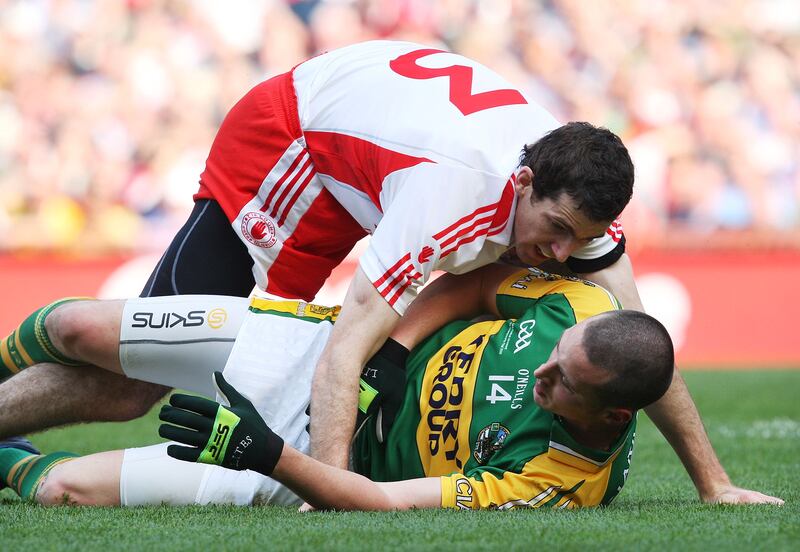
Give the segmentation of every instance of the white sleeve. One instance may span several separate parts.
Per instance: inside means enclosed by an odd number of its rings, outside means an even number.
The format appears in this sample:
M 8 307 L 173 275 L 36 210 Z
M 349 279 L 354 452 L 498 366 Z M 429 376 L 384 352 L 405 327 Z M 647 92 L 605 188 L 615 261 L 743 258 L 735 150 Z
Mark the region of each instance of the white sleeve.
M 510 232 L 509 219 L 514 195 L 512 182 L 509 178 L 465 168 L 436 164 L 424 164 L 390 174 L 384 183 L 381 197 L 384 213 L 367 249 L 360 259 L 360 266 L 378 291 L 397 312 L 402 314 L 434 270 L 445 270 L 449 272 L 463 272 L 494 261 L 507 246 L 487 247 L 486 239 Z
M 625 251 L 625 238 L 620 220 L 615 219 L 602 237 L 593 239 L 585 246 L 571 255 L 566 263 L 570 269 L 577 273 L 589 273 L 604 269 L 617 261 Z

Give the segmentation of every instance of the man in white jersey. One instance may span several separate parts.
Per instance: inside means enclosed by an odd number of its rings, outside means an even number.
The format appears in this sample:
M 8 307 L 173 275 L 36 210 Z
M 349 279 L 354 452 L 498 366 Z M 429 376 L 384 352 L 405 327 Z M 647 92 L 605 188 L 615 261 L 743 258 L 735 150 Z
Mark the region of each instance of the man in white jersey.
M 253 281 L 269 295 L 309 300 L 358 239 L 368 233 L 373 235 L 343 304 L 342 314 L 320 359 L 313 387 L 313 421 L 312 454 L 338 467 L 347 464 L 347 442 L 352 432 L 359 371 L 435 269 L 461 273 L 498 260 L 502 256 L 535 266 L 551 256 L 612 290 L 627 308 L 641 309 L 619 225 L 614 222 L 631 196 L 634 169 L 623 145 L 612 133 L 579 122 L 563 126 L 493 72 L 462 56 L 410 43 L 372 41 L 323 54 L 255 87 L 229 112 L 212 146 L 192 216 L 160 262 L 143 294 L 214 293 L 245 295 Z M 731 485 L 714 455 L 680 375 L 672 389 L 650 414 L 680 453 L 703 494 L 711 495 Z M 102 396 L 81 391 L 92 386 L 78 377 L 72 381 L 75 392 L 56 416 L 60 422 L 126 418 L 146 410 L 166 389 L 121 381 L 105 383 Z M 66 306 L 51 324 L 61 323 L 80 340 L 95 338 L 80 334 L 80 315 L 70 316 Z M 14 361 L 10 373 L 24 367 Z M 242 276 L 252 266 L 252 280 Z

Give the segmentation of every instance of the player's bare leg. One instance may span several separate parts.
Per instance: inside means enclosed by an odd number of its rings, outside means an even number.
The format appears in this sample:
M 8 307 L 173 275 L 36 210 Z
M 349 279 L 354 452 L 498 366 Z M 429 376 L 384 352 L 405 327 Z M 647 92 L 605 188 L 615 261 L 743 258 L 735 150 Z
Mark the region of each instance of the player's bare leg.
M 75 300 L 55 303 L 40 309 L 3 341 L 4 367 L 17 375 L 0 385 L 0 438 L 38 431 L 51 427 L 89 421 L 125 421 L 141 416 L 168 392 L 169 388 L 126 378 L 120 375 L 119 346 L 120 325 L 124 301 Z M 28 364 L 45 356 L 59 358 L 76 366 L 68 366 L 54 363 Z
M 20 372 L 38 363 L 49 362 L 70 366 L 77 366 L 86 364 L 95 365 L 122 374 L 119 358 L 119 345 L 120 325 L 125 301 L 108 301 L 63 299 L 36 310 L 27 318 L 8 336 L 0 342 L 0 379 Z
M 124 421 L 134 419 L 144 414 L 169 391 L 168 387 L 129 379 L 123 376 L 119 358 L 120 322 L 125 301 L 76 300 L 60 304 L 51 310 L 34 331 L 46 333 L 49 354 L 60 355 L 76 364 L 86 363 L 80 366 L 68 366 L 45 362 L 33 366 L 15 365 L 19 372 L 0 386 L 0 438 L 39 431 L 51 427 L 90 421 Z M 26 356 L 30 357 L 32 351 L 26 349 Z
M 74 301 L 46 306 L 32 315 L 3 342 L 5 347 L 4 364 L 15 374 L 0 386 L 0 438 L 31 432 L 66 424 L 95 421 L 126 421 L 143 415 L 174 386 L 213 396 L 210 373 L 224 366 L 248 306 L 247 298 L 193 295 L 180 297 L 141 298 L 124 301 Z M 27 361 L 44 355 L 60 358 L 76 366 L 48 363 L 29 366 Z M 136 314 L 149 315 L 159 322 L 139 324 Z M 12 348 L 25 354 L 10 354 Z
M 124 451 L 116 450 L 76 458 L 59 464 L 50 470 L 40 483 L 34 501 L 43 505 L 73 505 L 116 506 L 120 505 L 120 480 Z
M 42 455 L 30 442 L 19 439 L 10 441 L 0 443 L 0 488 L 10 487 L 21 498 L 45 505 L 88 505 L 111 506 L 120 504 L 120 484 L 125 451 L 112 451 L 80 457 L 70 452 L 56 452 Z
M 142 416 L 169 391 L 169 387 L 131 379 L 93 366 L 70 367 L 46 363 L 33 366 L 0 384 L 0 439 L 16 435 L 31 433 L 53 427 L 90 421 L 126 421 Z
M 45 321 L 45 328 L 53 346 L 64 356 L 120 374 L 123 374 L 119 358 L 119 346 L 120 326 L 125 301 L 121 300 L 108 301 L 85 300 L 66 303 L 54 309 Z
M 252 503 L 251 489 L 263 479 L 246 474 L 237 475 L 220 468 L 182 462 L 168 456 L 166 450 L 168 443 L 130 449 L 102 452 L 81 457 L 67 452 L 40 454 L 28 441 L 27 446 L 0 448 L 0 484 L 10 486 L 21 498 L 49 506 L 103 506 L 180 505 L 213 503 L 248 505 Z M 225 472 L 222 480 L 209 483 L 208 471 Z

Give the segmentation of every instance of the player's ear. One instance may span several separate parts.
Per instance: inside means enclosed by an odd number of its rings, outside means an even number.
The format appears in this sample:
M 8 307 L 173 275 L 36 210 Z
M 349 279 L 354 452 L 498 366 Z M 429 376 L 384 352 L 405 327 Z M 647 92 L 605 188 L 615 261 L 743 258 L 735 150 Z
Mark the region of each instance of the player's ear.
M 518 194 L 522 194 L 525 188 L 532 185 L 533 181 L 533 173 L 529 166 L 523 166 L 519 168 L 517 172 L 515 186 L 515 190 Z
M 604 415 L 607 421 L 613 425 L 622 426 L 630 422 L 634 414 L 634 410 L 627 408 L 614 407 L 614 408 L 606 408 Z

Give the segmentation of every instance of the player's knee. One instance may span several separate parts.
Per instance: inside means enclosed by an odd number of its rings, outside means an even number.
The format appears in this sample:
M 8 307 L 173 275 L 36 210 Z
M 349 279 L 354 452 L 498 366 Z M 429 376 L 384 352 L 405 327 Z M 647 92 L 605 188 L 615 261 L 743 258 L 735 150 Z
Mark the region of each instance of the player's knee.
M 61 353 L 71 358 L 81 358 L 81 351 L 91 346 L 92 342 L 100 332 L 98 322 L 91 314 L 87 308 L 87 304 L 95 301 L 77 301 L 64 304 L 52 311 L 45 320 L 45 328 L 52 343 Z
M 68 471 L 53 469 L 42 482 L 36 494 L 36 501 L 41 504 L 47 506 L 70 505 L 96 505 L 96 499 L 89 493 L 85 492 Z
M 124 306 L 124 301 L 80 300 L 66 303 L 53 310 L 45 320 L 45 329 L 52 342 L 61 353 L 72 359 L 98 364 L 107 369 L 112 369 L 118 354 L 121 313 Z

